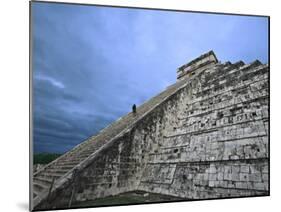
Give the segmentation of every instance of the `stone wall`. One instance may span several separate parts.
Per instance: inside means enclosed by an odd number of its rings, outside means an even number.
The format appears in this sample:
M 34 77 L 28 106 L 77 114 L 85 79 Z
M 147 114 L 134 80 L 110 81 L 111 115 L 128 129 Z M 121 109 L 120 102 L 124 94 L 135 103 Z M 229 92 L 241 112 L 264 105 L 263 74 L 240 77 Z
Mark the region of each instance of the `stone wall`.
M 147 164 L 143 173 L 138 189 L 153 192 L 178 196 L 193 199 L 258 195 L 268 194 L 268 104 L 268 67 L 255 62 L 250 66 L 244 66 L 233 69 L 233 65 L 227 66 L 221 65 L 205 72 L 194 80 L 163 106 L 164 110 L 163 116 L 164 124 L 160 123 L 157 119 L 151 121 L 161 138 L 155 137 L 150 140 L 158 140 L 157 147 L 149 151 Z

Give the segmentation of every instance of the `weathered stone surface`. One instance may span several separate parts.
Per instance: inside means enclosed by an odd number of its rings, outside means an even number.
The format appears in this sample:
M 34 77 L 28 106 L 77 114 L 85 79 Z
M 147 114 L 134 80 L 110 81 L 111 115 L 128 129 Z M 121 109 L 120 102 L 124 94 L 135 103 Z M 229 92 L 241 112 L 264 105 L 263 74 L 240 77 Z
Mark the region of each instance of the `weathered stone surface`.
M 192 68 L 193 75 L 186 75 L 176 83 L 160 94 L 139 107 L 136 115 L 129 114 L 102 131 L 99 135 L 90 139 L 34 175 L 34 195 L 35 205 L 37 209 L 69 207 L 76 202 L 93 200 L 99 198 L 137 190 L 189 199 L 195 199 L 263 195 L 268 195 L 268 137 L 269 107 L 268 66 L 256 61 L 247 65 L 240 61 L 234 64 L 228 63 L 223 64 L 216 62 L 213 57 L 211 67 L 209 62 L 205 68 L 201 63 L 199 70 Z M 56 180 L 52 191 L 48 194 L 53 176 Z

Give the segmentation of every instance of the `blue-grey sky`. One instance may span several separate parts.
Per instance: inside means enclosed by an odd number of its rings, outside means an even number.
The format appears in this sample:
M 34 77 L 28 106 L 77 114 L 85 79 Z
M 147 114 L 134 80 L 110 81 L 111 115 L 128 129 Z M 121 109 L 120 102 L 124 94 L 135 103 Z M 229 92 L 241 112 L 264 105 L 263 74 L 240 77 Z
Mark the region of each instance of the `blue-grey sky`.
M 180 66 L 210 50 L 214 51 L 221 62 L 242 60 L 248 63 L 258 59 L 264 63 L 268 63 L 268 19 L 263 17 L 257 17 L 195 13 L 119 8 L 32 2 L 33 74 L 33 84 L 34 148 L 35 152 L 65 152 L 117 119 L 130 111 L 133 104 L 139 105 L 172 84 L 176 81 L 176 69 Z

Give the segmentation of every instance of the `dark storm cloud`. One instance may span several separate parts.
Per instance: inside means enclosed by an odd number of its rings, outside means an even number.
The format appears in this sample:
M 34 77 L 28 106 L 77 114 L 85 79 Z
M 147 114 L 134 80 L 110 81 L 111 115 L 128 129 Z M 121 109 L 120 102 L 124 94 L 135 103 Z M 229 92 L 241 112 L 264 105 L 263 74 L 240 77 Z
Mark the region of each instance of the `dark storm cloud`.
M 130 111 L 133 104 L 141 104 L 176 81 L 176 68 L 203 53 L 212 49 L 216 52 L 219 59 L 235 61 L 242 59 L 247 63 L 257 59 L 267 63 L 267 22 L 265 18 L 261 18 L 237 16 L 225 16 L 189 13 L 137 10 L 121 8 L 111 8 L 32 2 L 33 39 L 33 87 L 34 148 L 36 152 L 65 152 L 88 137 L 97 133 L 109 124 Z

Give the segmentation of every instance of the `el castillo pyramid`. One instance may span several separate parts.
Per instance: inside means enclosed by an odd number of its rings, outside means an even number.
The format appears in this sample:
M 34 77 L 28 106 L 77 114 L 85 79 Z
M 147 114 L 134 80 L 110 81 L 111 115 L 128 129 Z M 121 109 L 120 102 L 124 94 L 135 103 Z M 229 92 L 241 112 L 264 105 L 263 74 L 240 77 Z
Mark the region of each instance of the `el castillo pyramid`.
M 101 131 L 95 136 L 91 137 L 40 170 L 33 174 L 32 186 L 33 202 L 32 208 L 36 210 L 64 208 L 70 207 L 76 202 L 88 201 L 132 191 L 142 191 L 189 199 L 209 199 L 225 197 L 237 197 L 269 195 L 269 68 L 267 64 L 263 64 L 257 60 L 249 64 L 239 61 L 235 63 L 227 62 L 223 63 L 219 62 L 214 52 L 211 51 L 182 66 L 177 71 L 177 82 L 143 104 L 137 107 L 136 113 L 128 113 Z

